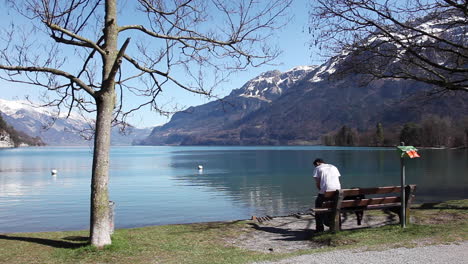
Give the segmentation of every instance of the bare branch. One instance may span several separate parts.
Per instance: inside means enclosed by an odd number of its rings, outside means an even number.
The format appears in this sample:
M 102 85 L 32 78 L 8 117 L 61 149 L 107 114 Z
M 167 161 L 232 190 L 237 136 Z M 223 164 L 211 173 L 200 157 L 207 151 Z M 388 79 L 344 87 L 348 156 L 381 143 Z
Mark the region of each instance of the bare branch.
M 109 77 L 109 78 L 114 79 L 117 72 L 120 66 L 122 61 L 122 57 L 124 56 L 125 52 L 126 49 L 130 41 L 130 38 L 127 38 L 126 40 L 119 51 L 113 64 L 112 67 Z
M 64 77 L 75 83 L 85 90 L 90 95 L 94 96 L 95 92 L 91 87 L 84 83 L 78 78 L 67 72 L 60 70 L 52 68 L 38 67 L 30 66 L 32 67 L 24 66 L 16 66 L 0 65 L 0 69 L 10 71 L 23 72 L 21 71 L 30 72 L 44 72 L 53 74 Z
M 444 89 L 466 91 L 468 87 L 468 48 L 466 40 L 466 33 L 468 29 L 467 1 L 429 0 L 425 1 L 419 0 L 397 3 L 390 1 L 380 1 L 318 0 L 315 9 L 311 13 L 311 31 L 314 35 L 315 45 L 324 46 L 326 51 L 337 52 L 344 52 L 353 59 L 348 59 L 349 67 L 344 67 L 352 72 L 369 74 L 377 78 L 394 78 L 411 79 L 443 87 Z M 367 63 L 375 67 L 366 67 Z
M 201 41 L 208 42 L 221 45 L 231 45 L 236 43 L 239 41 L 228 40 L 230 41 L 221 41 L 216 39 L 212 39 L 207 37 L 185 36 L 179 36 L 171 35 L 159 34 L 148 29 L 141 25 L 126 25 L 128 26 L 124 26 L 120 27 L 119 31 L 122 32 L 128 30 L 137 30 L 142 32 L 152 37 L 153 37 L 161 39 L 174 40 L 182 41 L 186 40 Z
M 71 37 L 74 39 L 80 40 L 80 42 L 71 40 L 68 40 L 61 37 L 57 37 L 54 33 L 51 36 L 55 41 L 67 44 L 86 47 L 92 48 L 94 49 L 101 54 L 105 54 L 105 51 L 100 48 L 96 43 L 90 40 L 73 33 L 57 25 L 53 24 L 47 24 L 48 27 L 54 31 L 55 30 L 65 34 Z

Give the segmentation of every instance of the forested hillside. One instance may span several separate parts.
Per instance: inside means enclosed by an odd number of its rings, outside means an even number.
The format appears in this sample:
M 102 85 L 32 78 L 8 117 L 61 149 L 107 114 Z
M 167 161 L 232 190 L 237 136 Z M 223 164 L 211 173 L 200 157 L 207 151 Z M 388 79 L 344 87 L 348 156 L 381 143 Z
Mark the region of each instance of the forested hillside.
M 419 122 L 412 122 L 388 127 L 384 127 L 381 123 L 377 123 L 375 127 L 367 130 L 361 131 L 349 126 L 344 125 L 337 131 L 331 132 L 322 136 L 322 144 L 329 146 L 393 146 L 403 142 L 407 145 L 411 145 L 423 147 L 468 147 L 468 118 L 463 118 L 455 121 L 449 117 L 442 117 L 435 115 L 427 115 Z
M 2 141 L 4 146 L 12 146 L 16 147 L 21 146 L 40 146 L 45 145 L 41 138 L 37 137 L 31 137 L 25 133 L 20 131 L 15 130 L 13 127 L 8 125 L 4 120 L 0 112 L 0 141 Z

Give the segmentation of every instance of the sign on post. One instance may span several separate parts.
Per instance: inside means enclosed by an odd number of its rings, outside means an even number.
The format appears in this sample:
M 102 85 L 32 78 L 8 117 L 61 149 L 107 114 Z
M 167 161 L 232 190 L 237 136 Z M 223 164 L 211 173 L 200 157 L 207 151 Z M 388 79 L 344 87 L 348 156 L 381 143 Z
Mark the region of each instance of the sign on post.
M 402 141 L 401 146 L 397 146 L 397 150 L 400 152 L 401 174 L 401 202 L 400 223 L 402 228 L 406 228 L 406 204 L 405 183 L 405 158 L 418 158 L 421 156 L 416 152 L 418 151 L 415 147 L 411 146 L 404 146 L 404 144 Z

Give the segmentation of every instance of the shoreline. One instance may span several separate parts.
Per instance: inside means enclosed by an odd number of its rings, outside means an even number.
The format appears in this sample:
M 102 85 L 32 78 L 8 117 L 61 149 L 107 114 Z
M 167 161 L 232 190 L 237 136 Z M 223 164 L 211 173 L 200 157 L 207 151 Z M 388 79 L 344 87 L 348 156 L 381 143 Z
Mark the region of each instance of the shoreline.
M 111 147 L 229 147 L 279 147 L 306 147 L 345 148 L 361 148 L 382 149 L 386 149 L 399 147 L 397 145 L 387 146 L 343 146 L 333 145 L 333 146 L 317 144 L 290 145 L 145 145 L 123 144 L 118 144 L 112 145 L 111 143 Z M 67 145 L 24 145 L 18 146 L 4 147 L 0 145 L 0 148 L 17 148 L 40 147 L 68 147 L 72 148 L 77 147 L 92 147 L 92 142 L 89 144 Z M 443 150 L 451 150 L 468 149 L 468 146 L 448 147 L 438 147 L 414 146 L 415 148 L 420 149 Z
M 225 224 L 250 221 L 255 222 L 259 218 L 264 217 L 259 215 L 257 216 L 251 216 L 250 218 L 242 219 L 217 220 L 209 221 L 193 222 L 181 223 L 159 224 L 141 225 L 126 227 L 119 228 L 115 228 L 115 230 L 127 230 L 145 228 L 159 227 L 172 226 L 179 226 L 202 225 L 221 224 Z M 433 201 L 429 202 L 419 203 L 415 203 L 411 204 L 411 210 L 415 210 L 428 209 L 432 208 L 435 204 L 440 204 L 466 201 L 468 204 L 468 199 L 457 199 L 455 200 Z M 8 232 L 0 232 L 0 234 L 32 234 L 43 233 L 66 232 L 84 232 L 89 230 L 89 227 L 85 229 L 72 229 L 54 230 L 42 231 Z M 309 213 L 298 212 L 298 213 L 288 215 L 266 216 L 267 218 L 272 219 L 299 218 L 310 215 Z

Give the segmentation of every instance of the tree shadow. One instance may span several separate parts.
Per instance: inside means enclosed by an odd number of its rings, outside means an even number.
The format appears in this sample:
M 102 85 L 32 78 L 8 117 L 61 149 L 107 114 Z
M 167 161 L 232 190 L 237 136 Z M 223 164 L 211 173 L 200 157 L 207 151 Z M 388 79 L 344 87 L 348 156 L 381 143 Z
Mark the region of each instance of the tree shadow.
M 174 234 L 177 234 L 196 233 L 208 231 L 219 230 L 221 231 L 226 230 L 233 228 L 240 223 L 244 222 L 246 220 L 237 220 L 233 221 L 224 221 L 208 222 L 202 223 L 180 224 L 176 224 L 172 226 L 185 226 L 190 227 L 189 229 L 185 230 L 177 230 L 170 233 Z
M 439 210 L 443 209 L 468 210 L 468 207 L 452 205 L 448 205 L 438 202 L 435 202 L 431 203 L 424 203 L 417 207 L 411 209 L 426 209 L 424 210 L 430 209 Z
M 64 240 L 71 241 L 76 241 L 87 242 L 89 241 L 89 237 L 81 236 L 70 236 L 68 237 L 61 238 Z
M 40 244 L 43 245 L 58 248 L 74 249 L 89 245 L 88 238 L 86 237 L 70 237 L 64 238 L 65 240 L 78 241 L 84 241 L 86 242 L 77 243 L 69 242 L 61 240 L 56 240 L 40 238 L 26 237 L 16 236 L 0 235 L 0 239 L 7 240 L 21 241 Z
M 314 230 L 308 229 L 293 229 L 277 227 L 265 226 L 261 226 L 255 223 L 250 223 L 249 225 L 253 228 L 260 231 L 276 234 L 278 234 L 283 238 L 280 240 L 289 241 L 303 241 L 310 240 L 311 236 L 313 236 L 315 232 Z

